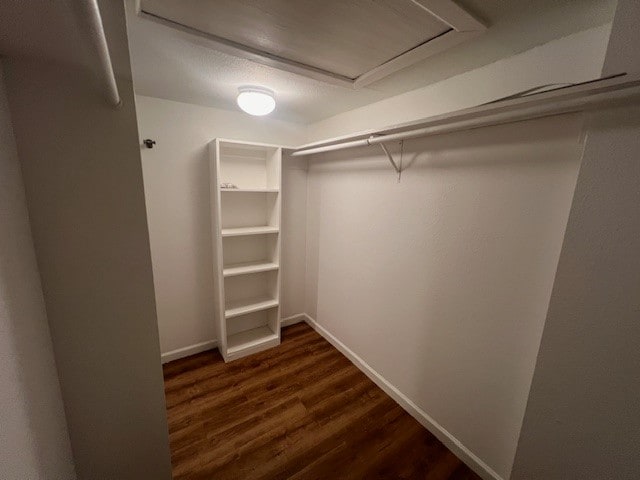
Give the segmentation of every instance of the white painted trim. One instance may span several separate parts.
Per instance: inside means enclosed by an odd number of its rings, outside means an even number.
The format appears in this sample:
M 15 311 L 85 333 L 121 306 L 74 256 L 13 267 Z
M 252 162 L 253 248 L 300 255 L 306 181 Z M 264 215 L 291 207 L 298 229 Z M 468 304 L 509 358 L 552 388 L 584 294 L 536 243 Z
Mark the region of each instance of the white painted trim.
M 303 322 L 305 322 L 307 317 L 306 315 L 302 313 L 303 314 L 298 314 L 291 316 L 288 317 L 281 320 L 281 327 L 284 327 L 292 325 Z
M 487 30 L 485 24 L 472 15 L 454 2 L 450 0 L 409 0 L 414 4 L 422 8 L 455 30 L 460 32 L 479 31 Z
M 217 340 L 211 340 L 203 342 L 167 352 L 161 355 L 161 360 L 162 364 L 175 360 L 186 357 L 212 349 L 217 347 Z
M 359 88 L 364 87 L 427 58 L 452 48 L 457 45 L 470 40 L 484 33 L 484 29 L 478 30 L 460 32 L 456 30 L 451 30 L 437 37 L 427 41 L 402 54 L 387 61 L 362 74 L 353 81 L 354 88 Z
M 486 26 L 454 2 L 450 0 L 409 0 L 413 3 L 452 28 L 453 29 L 427 41 L 380 65 L 364 73 L 354 80 L 354 89 L 366 86 L 420 61 L 452 48 L 457 45 L 473 39 L 486 31 Z
M 479 475 L 485 480 L 504 480 L 493 470 L 467 448 L 462 443 L 399 390 L 369 365 L 365 361 L 307 314 L 302 314 L 306 322 L 317 332 L 343 354 L 370 379 L 402 407 L 406 411 Z
M 231 144 L 237 144 L 238 148 L 247 147 L 270 148 L 276 149 L 281 148 L 285 149 L 296 148 L 291 146 L 278 145 L 269 143 L 255 142 L 226 138 L 219 137 L 216 139 L 220 142 Z

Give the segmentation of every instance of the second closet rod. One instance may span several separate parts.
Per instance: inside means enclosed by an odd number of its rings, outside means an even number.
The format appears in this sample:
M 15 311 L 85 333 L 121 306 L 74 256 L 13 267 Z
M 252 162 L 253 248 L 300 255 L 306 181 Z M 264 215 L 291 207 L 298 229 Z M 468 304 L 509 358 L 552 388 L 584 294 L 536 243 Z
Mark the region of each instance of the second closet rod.
M 420 128 L 393 133 L 373 135 L 367 138 L 310 148 L 301 148 L 290 154 L 294 156 L 302 156 L 325 152 L 384 143 L 453 132 L 550 116 L 588 111 L 640 102 L 640 80 L 636 78 L 632 79 L 623 76 L 589 82 L 542 93 L 499 101 L 427 119 L 422 124 L 432 124 Z

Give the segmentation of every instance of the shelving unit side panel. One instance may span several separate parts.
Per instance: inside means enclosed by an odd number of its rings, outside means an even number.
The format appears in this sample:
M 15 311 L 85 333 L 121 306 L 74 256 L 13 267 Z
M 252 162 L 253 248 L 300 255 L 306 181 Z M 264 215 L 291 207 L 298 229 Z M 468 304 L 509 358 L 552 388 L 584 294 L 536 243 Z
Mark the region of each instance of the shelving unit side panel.
M 210 174 L 211 235 L 213 251 L 213 265 L 214 287 L 213 297 L 214 301 L 214 325 L 218 343 L 218 347 L 222 355 L 226 358 L 227 350 L 227 336 L 225 318 L 225 302 L 223 268 L 223 250 L 221 232 L 221 200 L 219 184 L 220 152 L 220 143 L 217 139 L 209 143 Z
M 282 179 L 282 148 L 277 148 L 271 158 L 275 161 L 272 169 L 275 170 L 275 181 L 273 187 L 279 189 L 277 196 L 275 205 L 273 210 L 277 224 L 281 226 Z M 279 344 L 281 336 L 281 308 L 282 302 L 281 300 L 282 268 L 275 272 L 276 276 L 274 291 L 274 298 L 278 299 L 279 304 L 273 315 L 270 319 L 269 326 L 277 335 Z M 275 249 L 277 258 L 280 265 L 282 229 L 280 231 L 277 236 Z

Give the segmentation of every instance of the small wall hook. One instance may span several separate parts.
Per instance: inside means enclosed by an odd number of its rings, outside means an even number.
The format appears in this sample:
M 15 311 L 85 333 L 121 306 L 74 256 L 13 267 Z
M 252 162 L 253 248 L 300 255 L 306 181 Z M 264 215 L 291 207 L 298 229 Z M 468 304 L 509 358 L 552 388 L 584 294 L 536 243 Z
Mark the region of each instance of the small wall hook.
M 156 143 L 157 142 L 151 139 L 145 139 L 144 138 L 143 143 L 147 148 L 151 149 Z

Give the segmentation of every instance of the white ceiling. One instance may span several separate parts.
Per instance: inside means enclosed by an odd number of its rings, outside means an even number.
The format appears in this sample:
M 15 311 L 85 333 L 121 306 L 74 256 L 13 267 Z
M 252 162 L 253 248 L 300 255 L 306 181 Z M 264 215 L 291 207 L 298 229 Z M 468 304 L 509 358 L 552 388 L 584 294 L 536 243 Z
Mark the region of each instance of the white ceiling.
M 266 86 L 276 92 L 278 105 L 272 116 L 278 119 L 302 123 L 310 123 L 372 102 L 415 89 L 514 54 L 559 37 L 611 21 L 617 0 L 458 0 L 459 5 L 488 24 L 489 28 L 482 36 L 402 70 L 367 87 L 357 90 L 328 84 L 262 65 L 213 50 L 206 40 L 139 17 L 135 14 L 135 0 L 126 0 L 128 4 L 129 34 L 135 90 L 139 94 L 225 109 L 236 109 L 235 98 L 238 86 L 250 84 Z
M 323 70 L 351 80 L 378 66 L 450 30 L 450 26 L 429 12 L 421 5 L 410 0 L 322 0 L 296 0 L 294 4 L 289 0 L 218 0 L 214 2 L 204 2 L 200 0 L 140 0 L 141 11 L 165 20 L 274 56 Z

